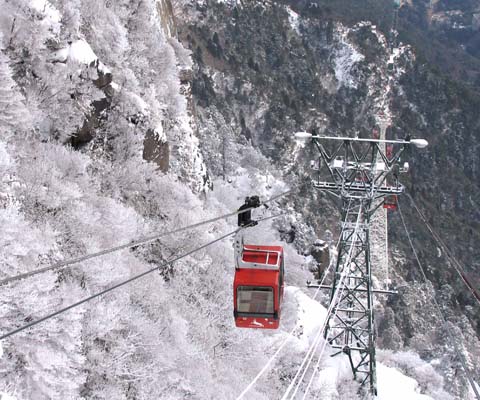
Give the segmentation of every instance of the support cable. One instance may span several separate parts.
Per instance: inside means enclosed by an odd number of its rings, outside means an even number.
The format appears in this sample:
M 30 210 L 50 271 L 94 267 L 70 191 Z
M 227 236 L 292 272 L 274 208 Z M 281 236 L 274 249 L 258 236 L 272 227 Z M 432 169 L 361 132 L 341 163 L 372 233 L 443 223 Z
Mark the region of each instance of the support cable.
M 342 273 L 339 283 L 338 289 L 336 291 L 328 309 L 327 310 L 326 317 L 322 325 L 318 331 L 303 361 L 292 382 L 293 383 L 296 379 L 301 371 L 303 372 L 296 384 L 294 391 L 290 397 L 290 400 L 294 399 L 312 362 L 314 356 L 322 339 L 322 335 L 329 320 L 336 317 L 338 308 L 336 303 L 338 298 L 342 298 L 345 287 L 343 284 L 346 274 Z M 321 358 L 329 337 L 332 332 L 331 330 L 325 339 L 324 337 L 322 350 L 318 357 L 319 361 Z M 288 389 L 282 400 L 288 396 Z M 307 362 L 302 371 L 302 366 L 305 361 Z M 313 378 L 315 372 L 313 372 L 312 377 Z
M 52 265 L 34 270 L 29 272 L 23 273 L 0 280 L 0 286 L 16 281 L 37 275 L 44 272 L 62 269 L 70 265 L 79 263 L 91 259 L 122 250 L 153 242 L 165 236 L 172 235 L 184 231 L 189 230 L 208 224 L 224 219 L 225 219 L 250 211 L 256 207 L 252 207 L 246 209 L 240 210 L 207 220 L 173 230 L 142 238 L 138 240 L 123 244 L 112 248 L 106 249 L 69 260 L 56 263 Z M 293 189 L 275 196 L 259 204 L 259 206 L 264 205 L 293 192 Z
M 309 348 L 302 361 L 292 381 L 288 387 L 281 400 L 286 400 L 294 387 L 296 388 L 293 393 L 290 397 L 292 400 L 296 394 L 299 387 L 303 379 L 305 372 L 309 365 L 310 361 L 314 354 L 316 349 L 316 346 L 320 341 L 322 337 L 322 334 L 328 321 L 335 304 L 339 291 L 337 288 L 333 301 L 331 302 L 326 314 L 323 324 L 319 328 L 312 343 Z M 340 279 L 342 284 L 346 274 L 342 274 Z M 301 379 L 297 382 L 298 376 L 303 372 Z
M 248 391 L 255 385 L 258 380 L 267 370 L 269 366 L 278 355 L 283 348 L 292 337 L 294 332 L 298 327 L 298 322 L 288 334 L 288 335 L 274 354 L 270 358 L 265 365 L 242 392 L 235 400 L 241 400 Z M 312 300 L 315 300 L 319 292 L 321 287 L 325 281 L 330 269 L 333 265 L 333 260 L 331 260 L 328 266 L 323 275 L 323 277 L 317 289 L 312 297 Z M 344 230 L 343 226 L 336 247 L 338 248 Z M 347 216 L 350 209 L 351 199 L 347 211 Z
M 473 287 L 466 277 L 462 266 L 438 234 L 432 227 L 427 220 L 424 214 L 420 210 L 411 196 L 407 192 L 407 195 L 410 200 L 412 204 L 439 247 L 443 250 L 447 258 L 450 262 L 461 279 L 470 292 L 474 297 L 478 304 L 480 305 L 480 296 Z
M 128 279 L 90 296 L 50 314 L 40 318 L 0 336 L 0 341 L 14 335 L 38 324 L 61 314 L 67 311 L 92 300 L 114 290 L 143 277 L 168 265 L 173 263 L 194 253 L 206 248 L 235 234 L 242 228 L 239 228 L 207 243 L 172 259 L 156 267 L 143 272 Z M 279 214 L 277 215 L 270 216 L 257 221 L 259 222 L 278 217 L 285 214 Z
M 324 331 L 327 324 L 331 317 L 332 310 L 334 310 L 333 319 L 337 314 L 337 310 L 333 308 L 337 301 L 338 296 L 341 300 L 345 287 L 343 284 L 346 274 L 342 273 L 339 282 L 339 284 L 327 310 L 326 317 L 323 324 L 318 331 L 311 346 L 308 351 L 294 378 L 282 399 L 287 398 L 289 389 L 297 378 L 302 368 L 303 363 L 308 359 L 307 365 L 303 369 L 302 375 L 296 385 L 293 393 L 290 398 L 291 400 L 295 397 L 298 390 L 310 365 L 320 342 L 321 338 L 320 334 Z M 358 237 L 356 233 L 358 226 L 359 218 L 361 211 L 360 209 L 354 233 L 354 241 L 347 257 L 346 265 L 350 263 L 353 247 Z M 333 332 L 331 331 L 323 341 L 323 347 L 318 359 L 319 361 L 322 356 L 328 340 L 328 336 Z M 343 236 L 344 228 L 342 228 L 337 244 L 337 249 Z M 345 218 L 347 218 L 350 211 L 351 200 L 350 198 Z M 341 291 L 339 297 L 338 294 L 341 286 Z M 321 287 L 322 283 L 320 283 L 319 288 Z M 312 378 L 313 378 L 314 373 L 313 371 Z
M 320 362 L 321 362 L 324 351 L 325 351 L 329 336 L 332 334 L 333 330 L 331 330 L 323 342 L 321 350 L 317 358 L 317 361 L 315 365 L 311 376 L 306 389 L 302 398 L 302 400 L 305 400 L 307 396 L 316 374 L 319 369 Z M 351 246 L 351 250 L 354 247 L 355 243 L 358 238 L 358 234 L 355 234 L 354 240 Z M 341 299 L 345 288 L 345 285 L 342 286 L 342 292 L 340 293 L 340 297 Z M 359 220 L 357 218 L 357 225 L 355 231 L 357 230 L 358 226 L 358 222 Z M 337 310 L 336 310 L 333 317 L 335 317 L 337 312 Z M 318 343 L 315 349 L 315 350 L 315 352 L 318 345 Z M 348 264 L 351 261 L 349 260 Z M 351 254 L 350 257 L 351 259 Z
M 288 335 L 277 350 L 267 362 L 264 366 L 244 390 L 235 400 L 241 400 L 247 392 L 255 385 L 258 380 L 267 370 L 269 366 L 278 355 L 288 341 L 292 338 L 293 334 L 297 328 L 299 324 L 295 324 L 294 328 L 290 331 Z M 333 265 L 333 260 L 331 260 L 327 268 L 323 273 L 323 277 L 319 285 L 312 298 L 314 300 L 315 300 L 328 274 L 330 269 Z M 344 227 L 342 227 L 340 234 L 339 239 L 337 243 L 336 248 L 338 248 L 342 235 L 343 235 Z M 347 210 L 347 216 L 349 212 L 351 205 L 351 199 L 350 199 Z
M 336 304 L 339 293 L 343 294 L 344 287 L 343 283 L 346 275 L 345 268 L 348 268 L 351 260 L 355 243 L 358 237 L 358 233 L 357 233 L 360 221 L 360 217 L 362 214 L 361 206 L 357 218 L 355 229 L 353 235 L 353 243 L 352 243 L 344 265 L 344 270 L 340 277 L 339 284 L 330 303 L 325 319 L 321 327 L 318 331 L 312 344 L 309 349 L 292 381 L 286 391 L 281 400 L 286 400 L 295 385 L 294 393 L 290 396 L 290 400 L 294 398 L 306 373 L 311 363 L 316 350 L 317 349 L 321 339 L 321 335 L 325 329 L 326 325 L 329 321 Z M 297 383 L 295 383 L 302 370 L 303 370 L 302 375 Z M 306 361 L 307 365 L 304 367 Z M 336 313 L 332 316 L 336 316 Z
M 236 400 L 243 399 L 244 395 L 255 385 L 258 380 L 267 370 L 270 365 L 273 361 L 278 355 L 292 337 L 294 333 L 298 328 L 298 323 L 293 328 L 288 334 L 288 335 L 276 351 L 270 358 L 264 366 L 248 385 L 237 398 Z
M 317 361 L 315 365 L 311 376 L 306 389 L 305 390 L 304 395 L 301 400 L 305 400 L 308 393 L 313 382 L 313 380 L 316 374 L 319 369 L 319 366 L 322 359 L 323 354 L 326 348 L 326 345 L 328 341 L 329 337 L 333 332 L 333 330 L 330 330 L 330 331 L 324 341 L 323 341 L 321 350 L 317 358 Z M 342 291 L 340 294 L 341 299 L 345 288 L 343 284 Z M 336 316 L 338 311 L 338 306 L 337 309 L 334 314 L 334 318 Z
M 445 330 L 449 338 L 455 349 L 455 351 L 458 355 L 463 368 L 464 372 L 471 387 L 475 395 L 477 400 L 480 400 L 480 394 L 476 385 L 473 379 L 470 371 L 467 367 L 466 362 L 459 348 L 457 343 L 448 329 Z M 398 204 L 398 209 L 401 220 L 404 228 L 407 235 L 408 240 L 413 253 L 421 272 L 423 279 L 428 286 L 428 280 L 425 273 L 424 269 L 420 261 L 409 232 L 406 226 L 404 218 L 401 209 L 399 202 Z M 444 324 L 447 325 L 447 320 L 442 310 L 435 297 L 435 291 L 433 288 L 432 300 L 438 314 L 441 318 Z
M 317 361 L 314 368 L 311 376 L 304 393 L 302 400 L 305 399 L 309 391 L 319 365 L 326 347 L 329 337 L 333 332 L 333 330 L 330 330 L 326 338 L 322 342 L 322 347 L 320 352 L 317 357 Z M 307 372 L 313 360 L 313 357 L 316 352 L 321 341 L 320 337 L 315 339 L 314 343 L 315 347 L 311 353 L 308 361 L 306 365 L 303 370 L 303 372 L 290 399 L 290 400 L 294 399 Z M 342 299 L 343 293 L 345 289 L 345 285 L 343 283 L 341 278 L 339 281 L 339 286 L 332 301 L 335 306 L 330 310 L 331 318 L 335 318 L 337 316 L 338 308 L 337 299 Z M 327 314 L 327 318 L 320 332 L 324 331 L 326 324 L 330 319 L 330 315 Z M 358 237 L 355 233 L 355 235 L 351 249 L 352 250 Z M 345 266 L 346 265 L 350 264 L 351 257 L 351 250 Z M 343 281 L 345 278 L 347 274 L 343 273 Z M 339 290 L 340 292 L 339 296 L 338 294 Z
M 270 365 L 287 343 L 293 336 L 294 332 L 296 331 L 299 326 L 297 322 L 294 327 L 288 334 L 288 335 L 274 354 L 270 358 L 265 365 L 253 379 L 250 383 L 244 390 L 235 400 L 241 400 L 247 392 L 255 385 L 258 380 L 267 370 Z M 320 287 L 324 282 L 329 271 L 333 264 L 333 261 L 329 263 L 329 264 L 325 272 L 322 280 L 319 287 L 318 287 L 312 298 L 314 301 L 320 291 Z

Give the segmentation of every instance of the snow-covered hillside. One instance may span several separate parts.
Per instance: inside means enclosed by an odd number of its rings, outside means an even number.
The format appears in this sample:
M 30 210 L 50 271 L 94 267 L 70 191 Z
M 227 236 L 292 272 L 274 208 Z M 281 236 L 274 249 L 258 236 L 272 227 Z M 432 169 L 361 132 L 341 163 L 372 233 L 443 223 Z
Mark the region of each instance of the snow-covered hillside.
M 189 17 L 186 2 L 163 0 L 126 1 L 80 0 L 0 0 L 0 230 L 1 279 L 191 224 L 236 210 L 248 195 L 258 194 L 265 200 L 291 188 L 285 172 L 238 133 L 224 117 L 197 110 L 192 93 L 192 54 L 175 38 L 175 18 Z M 314 243 L 317 238 L 311 225 L 293 206 L 282 199 L 261 212 L 265 217 L 281 211 L 286 215 L 249 229 L 247 239 L 252 242 L 284 245 L 287 256 L 287 286 L 280 330 L 274 331 L 235 329 L 232 312 L 233 244 L 231 237 L 173 263 L 167 261 L 235 230 L 236 218 L 161 238 L 157 241 L 97 257 L 0 287 L 1 335 L 68 306 L 151 268 L 166 265 L 156 272 L 3 340 L 0 344 L 0 400 L 49 399 L 236 399 L 270 360 L 269 366 L 244 399 L 275 399 L 283 396 L 324 322 L 328 298 L 305 289 L 305 280 L 313 278 L 308 267 L 312 258 L 286 239 L 286 232 L 294 230 L 302 242 Z M 378 358 L 378 399 L 451 400 L 435 364 L 423 361 L 413 352 L 382 352 Z M 308 373 L 305 382 L 313 376 L 309 398 L 359 399 L 359 384 L 353 381 L 347 357 L 330 357 L 332 350 L 322 340 L 323 356 Z M 338 86 L 355 87 L 354 64 L 364 58 L 340 31 L 334 74 Z M 257 114 L 244 116 L 247 122 L 264 116 L 260 107 Z M 228 88 L 229 80 L 218 75 L 217 83 Z M 293 29 L 298 29 L 297 15 L 290 13 Z M 208 2 L 199 1 L 195 6 L 206 7 Z M 281 343 L 287 343 L 273 359 Z M 225 143 L 225 154 L 218 151 Z

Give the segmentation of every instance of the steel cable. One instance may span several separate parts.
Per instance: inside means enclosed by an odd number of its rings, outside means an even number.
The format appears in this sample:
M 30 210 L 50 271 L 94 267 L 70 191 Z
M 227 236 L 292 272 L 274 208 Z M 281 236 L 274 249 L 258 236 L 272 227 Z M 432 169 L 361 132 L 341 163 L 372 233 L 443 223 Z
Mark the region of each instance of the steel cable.
M 292 337 L 294 333 L 298 326 L 296 323 L 293 328 L 277 350 L 267 362 L 264 366 L 248 385 L 236 399 L 237 400 L 242 399 L 245 394 L 253 387 L 258 380 L 266 371 L 273 360 L 275 359 L 286 344 Z M 315 300 L 327 276 L 329 271 L 333 264 L 333 261 L 331 261 L 328 266 L 323 275 L 323 277 L 319 285 L 312 298 L 314 300 Z M 344 230 L 343 226 L 336 247 L 338 248 Z M 350 199 L 347 210 L 347 216 L 349 214 L 351 203 Z
M 251 211 L 255 207 L 251 207 L 240 211 L 240 210 L 217 217 L 173 230 L 142 238 L 138 240 L 100 251 L 65 261 L 59 262 L 49 266 L 41 268 L 28 272 L 5 278 L 0 281 L 0 286 L 16 281 L 37 275 L 44 272 L 63 269 L 67 266 L 115 252 L 121 250 L 134 247 L 152 242 L 166 236 L 197 228 L 201 226 L 232 217 L 245 212 Z M 273 197 L 261 203 L 260 206 L 264 205 L 293 192 L 293 190 L 290 190 Z
M 293 328 L 274 354 L 270 358 L 264 366 L 248 385 L 236 399 L 237 400 L 242 399 L 245 394 L 253 387 L 258 380 L 267 370 L 269 366 L 278 355 L 285 346 L 289 340 L 293 337 L 294 332 L 298 329 L 298 322 Z M 316 290 L 312 299 L 315 300 L 320 290 L 320 286 L 323 284 L 330 269 L 334 262 L 330 262 L 325 272 L 322 280 L 319 287 Z
M 320 342 L 321 334 L 325 329 L 327 322 L 330 320 L 331 314 L 335 307 L 339 293 L 343 294 L 343 288 L 344 290 L 343 282 L 346 275 L 343 271 L 340 277 L 339 284 L 329 305 L 325 319 L 323 324 L 318 331 L 313 342 L 308 351 L 288 388 L 282 397 L 282 400 L 286 400 L 294 386 L 295 386 L 294 393 L 290 396 L 290 400 L 294 398 L 306 373 L 306 372 L 310 365 L 316 350 Z M 355 242 L 358 237 L 357 231 L 359 226 L 360 217 L 362 213 L 361 207 L 358 214 L 353 239 Z M 350 264 L 354 246 L 351 246 L 345 263 L 345 267 Z M 301 371 L 303 371 L 299 381 L 295 383 Z M 304 367 L 306 361 L 308 364 Z M 340 291 L 340 287 L 342 287 L 341 293 Z
M 143 272 L 97 293 L 52 313 L 40 318 L 0 336 L 0 341 L 13 335 L 54 317 L 87 302 L 123 286 L 175 262 L 190 255 L 214 244 L 226 238 L 235 234 L 243 228 L 239 228 L 216 239 L 174 258 L 156 267 Z M 256 221 L 261 222 L 284 215 L 284 213 L 267 217 Z
M 442 248 L 446 256 L 449 260 L 457 273 L 460 277 L 462 281 L 470 292 L 474 297 L 478 304 L 480 305 L 480 296 L 475 290 L 470 282 L 466 278 L 464 273 L 464 269 L 447 246 L 446 245 L 441 238 L 431 226 L 424 215 L 417 206 L 415 202 L 411 196 L 407 192 L 407 196 L 410 200 L 413 206 L 419 215 L 421 219 L 429 231 L 439 247 Z
M 328 341 L 330 336 L 333 332 L 333 330 L 330 330 L 329 334 L 327 336 L 324 341 L 323 341 L 321 350 L 317 358 L 317 361 L 315 365 L 311 376 L 306 389 L 305 390 L 304 395 L 301 400 L 305 400 L 308 393 L 313 382 L 313 380 L 319 368 L 320 363 Z M 339 296 L 341 300 L 345 287 L 345 285 L 343 285 L 342 290 Z M 337 309 L 332 316 L 334 317 L 336 316 L 338 311 L 338 306 Z M 317 346 L 318 348 L 318 343 Z M 316 351 L 317 347 L 315 350 Z
M 464 372 L 475 395 L 477 400 L 480 400 L 480 394 L 476 385 L 468 368 L 467 368 L 465 360 L 459 348 L 457 343 L 448 329 L 445 330 L 449 338 L 455 349 L 455 351 L 458 355 L 463 368 Z M 400 217 L 408 239 L 408 241 L 421 272 L 423 279 L 427 285 L 429 281 L 427 278 L 423 267 L 420 261 L 409 232 L 406 226 L 404 218 L 401 209 L 399 202 L 398 204 L 398 209 Z M 433 288 L 433 292 L 431 297 L 434 305 L 438 314 L 442 320 L 445 326 L 447 324 L 447 320 L 442 310 L 435 297 L 435 291 Z

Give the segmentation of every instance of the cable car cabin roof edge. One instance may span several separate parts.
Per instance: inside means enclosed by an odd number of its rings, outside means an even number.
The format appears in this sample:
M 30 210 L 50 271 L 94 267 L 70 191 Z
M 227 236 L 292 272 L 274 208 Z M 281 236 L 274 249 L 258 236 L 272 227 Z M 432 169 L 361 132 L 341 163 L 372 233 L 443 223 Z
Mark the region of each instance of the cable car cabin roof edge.
M 236 265 L 236 269 L 248 269 L 279 270 L 283 258 L 283 248 L 280 246 L 270 246 L 248 245 L 243 245 L 241 248 L 241 253 L 237 254 Z

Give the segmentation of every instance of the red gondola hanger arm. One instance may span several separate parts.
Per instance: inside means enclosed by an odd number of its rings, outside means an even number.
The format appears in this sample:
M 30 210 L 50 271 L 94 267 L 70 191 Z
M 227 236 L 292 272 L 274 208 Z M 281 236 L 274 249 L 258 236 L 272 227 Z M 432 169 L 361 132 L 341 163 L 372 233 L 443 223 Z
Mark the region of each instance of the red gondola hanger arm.
M 258 208 L 261 204 L 259 196 L 254 196 L 246 197 L 245 202 L 238 210 L 239 211 L 238 218 L 238 227 L 247 227 L 256 225 L 258 221 L 253 221 L 251 218 L 251 214 L 252 208 Z

